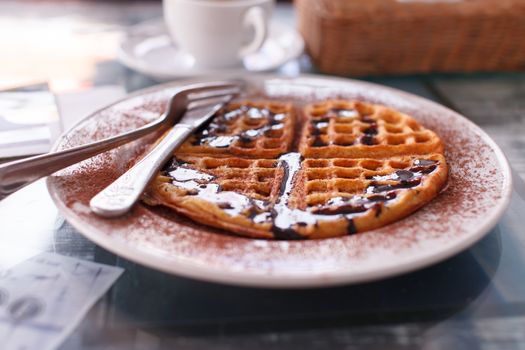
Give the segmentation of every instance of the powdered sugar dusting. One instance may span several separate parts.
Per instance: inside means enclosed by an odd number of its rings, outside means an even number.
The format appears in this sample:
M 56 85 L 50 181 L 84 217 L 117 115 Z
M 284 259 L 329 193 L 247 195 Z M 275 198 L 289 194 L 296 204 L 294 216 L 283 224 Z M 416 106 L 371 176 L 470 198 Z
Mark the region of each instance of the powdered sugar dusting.
M 91 197 L 123 172 L 133 157 L 138 156 L 153 137 L 124 146 L 73 166 L 51 177 L 49 183 L 55 200 L 67 218 L 88 237 L 109 249 L 133 259 L 172 272 L 207 279 L 240 284 L 267 285 L 314 285 L 361 281 L 410 270 L 441 259 L 474 242 L 488 229 L 507 202 L 510 177 L 507 167 L 499 152 L 479 129 L 453 112 L 430 102 L 395 90 L 370 84 L 337 79 L 304 78 L 284 79 L 273 77 L 269 79 L 253 78 L 258 87 L 251 91 L 254 95 L 277 99 L 292 99 L 298 103 L 337 97 L 361 100 L 386 105 L 413 116 L 440 136 L 446 145 L 446 156 L 450 169 L 448 185 L 437 198 L 417 212 L 403 220 L 379 229 L 347 237 L 307 241 L 264 241 L 231 236 L 212 228 L 200 226 L 163 208 L 149 208 L 139 204 L 125 217 L 109 220 L 100 218 L 85 209 Z M 145 124 L 163 111 L 164 103 L 174 91 L 175 86 L 154 89 L 101 111 L 79 125 L 60 141 L 59 148 L 65 148 L 104 137 Z

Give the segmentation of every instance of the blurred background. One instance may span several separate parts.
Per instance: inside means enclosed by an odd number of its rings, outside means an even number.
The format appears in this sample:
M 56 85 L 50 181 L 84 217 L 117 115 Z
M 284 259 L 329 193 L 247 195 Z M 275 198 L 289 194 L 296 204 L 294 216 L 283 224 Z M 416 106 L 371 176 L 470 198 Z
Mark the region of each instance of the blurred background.
M 297 0 L 293 2 L 279 0 L 271 21 L 284 23 L 290 28 L 296 28 L 304 38 L 306 50 L 316 70 L 325 73 L 352 77 L 394 75 L 435 72 L 522 71 L 525 67 L 525 46 L 520 39 L 525 33 L 525 3 L 521 0 L 435 0 Z M 80 89 L 122 79 L 123 67 L 116 62 L 119 45 L 134 25 L 163 17 L 161 0 L 123 1 L 61 0 L 2 0 L 0 4 L 0 44 L 3 49 L 0 58 L 0 88 L 36 81 L 48 81 L 51 90 L 56 92 Z M 303 71 L 312 69 L 308 65 Z
M 1 0 L 0 5 L 0 45 L 3 49 L 0 58 L 0 89 L 43 81 L 47 81 L 52 91 L 56 93 L 86 89 L 94 85 L 101 85 L 108 82 L 122 82 L 125 74 L 123 67 L 115 61 L 119 44 L 129 27 L 148 20 L 162 17 L 161 0 L 122 1 L 66 0 Z M 279 4 L 287 4 L 291 1 L 278 0 Z

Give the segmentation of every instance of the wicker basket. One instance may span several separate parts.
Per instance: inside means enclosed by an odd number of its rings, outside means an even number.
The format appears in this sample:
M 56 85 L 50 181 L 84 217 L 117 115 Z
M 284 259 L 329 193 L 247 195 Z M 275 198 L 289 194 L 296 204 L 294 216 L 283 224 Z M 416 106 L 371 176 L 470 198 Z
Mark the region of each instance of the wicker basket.
M 401 74 L 437 71 L 462 71 L 513 70 L 525 68 L 525 0 L 295 0 L 299 18 L 299 28 L 305 40 L 307 49 L 314 63 L 321 72 L 344 75 Z

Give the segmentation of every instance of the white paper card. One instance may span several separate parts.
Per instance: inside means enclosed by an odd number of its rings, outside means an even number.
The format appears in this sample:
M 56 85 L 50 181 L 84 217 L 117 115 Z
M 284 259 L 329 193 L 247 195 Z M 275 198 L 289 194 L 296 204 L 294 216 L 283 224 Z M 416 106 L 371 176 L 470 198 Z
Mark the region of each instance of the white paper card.
M 124 270 L 120 268 L 81 260 L 50 253 L 42 253 L 0 273 L 0 343 L 3 350 L 55 349 L 77 325 L 91 307 L 113 284 Z
M 40 84 L 7 91 L 0 91 L 0 158 L 25 156 L 47 152 L 50 150 L 51 146 L 59 132 L 59 118 L 54 95 L 48 90 L 46 84 Z

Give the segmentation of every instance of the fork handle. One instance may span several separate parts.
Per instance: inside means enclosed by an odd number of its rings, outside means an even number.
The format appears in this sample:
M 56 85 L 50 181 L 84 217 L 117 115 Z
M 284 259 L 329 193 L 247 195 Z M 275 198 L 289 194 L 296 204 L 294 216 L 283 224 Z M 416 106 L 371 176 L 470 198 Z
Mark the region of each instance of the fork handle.
M 119 216 L 129 211 L 134 204 L 139 198 L 150 181 L 157 172 L 171 155 L 176 148 L 181 145 L 188 136 L 192 133 L 193 127 L 183 124 L 177 124 L 171 129 L 153 150 L 111 184 L 91 199 L 90 204 L 92 211 L 101 216 L 106 217 L 114 217 Z
M 163 115 L 161 118 L 134 130 L 112 137 L 88 144 L 75 147 L 62 151 L 39 155 L 7 163 L 0 165 L 0 200 L 12 193 L 40 178 L 47 176 L 59 170 L 101 153 L 117 147 L 137 139 L 156 130 L 160 130 L 162 126 Z

